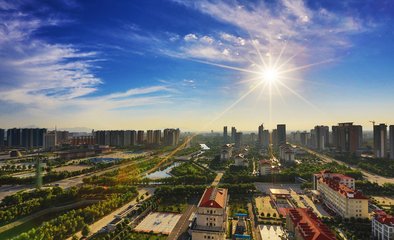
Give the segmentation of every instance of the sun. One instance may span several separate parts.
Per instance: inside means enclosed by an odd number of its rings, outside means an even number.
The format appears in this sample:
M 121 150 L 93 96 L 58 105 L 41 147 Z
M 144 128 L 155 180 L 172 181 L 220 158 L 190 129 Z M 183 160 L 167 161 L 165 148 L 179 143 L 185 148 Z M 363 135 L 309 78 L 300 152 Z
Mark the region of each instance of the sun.
M 277 69 L 273 68 L 267 68 L 262 71 L 261 74 L 262 79 L 261 80 L 267 83 L 275 83 L 279 78 L 279 71 Z

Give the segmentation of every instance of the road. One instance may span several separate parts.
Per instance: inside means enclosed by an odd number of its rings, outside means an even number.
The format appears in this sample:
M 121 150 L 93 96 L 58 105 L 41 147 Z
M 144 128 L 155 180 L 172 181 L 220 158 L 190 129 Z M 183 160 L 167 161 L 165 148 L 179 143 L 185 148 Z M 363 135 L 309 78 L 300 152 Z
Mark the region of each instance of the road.
M 131 201 L 107 215 L 102 218 L 89 226 L 90 230 L 90 232 L 89 236 L 90 236 L 97 232 L 113 220 L 115 215 L 116 215 L 128 208 L 129 205 L 133 205 L 137 203 L 136 201 L 137 197 Z M 149 194 L 148 198 L 154 194 L 154 188 L 143 188 L 138 191 L 138 197 L 144 195 L 147 191 Z M 81 231 L 75 234 L 78 238 L 82 237 Z M 73 238 L 71 237 L 66 240 L 70 240 Z
M 360 168 L 353 166 L 352 166 L 341 161 L 335 159 L 326 155 L 319 153 L 307 148 L 301 147 L 299 148 L 301 148 L 312 154 L 314 154 L 324 161 L 325 162 L 335 162 L 339 164 L 348 166 L 349 167 L 354 170 L 359 170 L 364 176 L 368 181 L 382 185 L 385 183 L 389 183 L 394 184 L 394 178 L 389 178 L 377 175 L 366 171 Z
M 66 189 L 83 183 L 83 179 L 90 176 L 95 176 L 93 175 L 99 176 L 111 171 L 115 170 L 146 161 L 150 161 L 152 157 L 148 157 L 147 159 L 140 161 L 131 161 L 133 162 L 118 165 L 112 166 L 101 171 L 96 172 L 92 173 L 87 173 L 75 176 L 50 183 L 50 184 L 58 186 L 63 188 Z M 0 187 L 0 201 L 6 196 L 8 196 L 14 194 L 19 191 L 23 190 L 26 191 L 30 191 L 35 189 L 34 186 L 28 185 L 20 185 L 14 186 L 6 185 L 8 186 L 4 186 Z
M 214 180 L 211 185 L 212 186 L 217 186 L 219 183 L 223 175 L 223 172 L 218 172 Z
M 170 234 L 167 239 L 170 240 L 183 240 L 188 238 L 190 236 L 185 232 L 187 232 L 189 225 L 189 219 L 193 212 L 195 212 L 197 208 L 196 205 L 189 205 L 185 212 L 183 214 L 174 228 Z

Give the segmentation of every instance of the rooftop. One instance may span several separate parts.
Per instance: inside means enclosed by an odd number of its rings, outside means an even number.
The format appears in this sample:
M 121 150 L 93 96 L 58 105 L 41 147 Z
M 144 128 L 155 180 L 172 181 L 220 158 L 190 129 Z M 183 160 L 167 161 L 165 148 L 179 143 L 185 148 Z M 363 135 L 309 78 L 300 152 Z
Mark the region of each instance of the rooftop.
M 288 215 L 296 228 L 299 232 L 303 239 L 310 240 L 335 240 L 336 238 L 329 228 L 314 214 L 312 210 L 303 208 L 293 208 L 288 210 Z
M 199 203 L 198 207 L 202 207 L 219 208 L 224 208 L 226 207 L 227 197 L 227 189 L 222 188 L 210 187 L 205 190 L 203 195 Z
M 285 189 L 278 189 L 270 188 L 270 190 L 271 194 L 276 195 L 290 195 L 290 194 L 289 190 Z
M 394 227 L 394 216 L 388 214 L 381 210 L 377 210 L 379 211 L 375 211 L 375 219 L 379 222 L 386 225 L 390 225 Z
M 349 180 L 354 179 L 350 177 L 342 174 L 332 173 L 328 171 L 322 171 L 321 174 L 315 174 L 320 177 L 319 180 L 320 183 L 324 183 L 325 184 L 335 191 L 339 192 L 341 194 L 350 199 L 369 199 L 361 193 L 361 192 L 354 189 L 350 188 L 346 185 L 341 183 L 341 180 Z M 329 174 L 325 176 L 324 177 L 325 174 Z

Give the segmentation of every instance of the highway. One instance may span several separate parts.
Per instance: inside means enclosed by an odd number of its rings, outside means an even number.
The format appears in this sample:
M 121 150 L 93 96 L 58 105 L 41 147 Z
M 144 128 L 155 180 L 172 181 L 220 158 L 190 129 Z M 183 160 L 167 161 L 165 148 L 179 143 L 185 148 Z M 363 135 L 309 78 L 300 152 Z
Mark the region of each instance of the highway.
M 305 150 L 306 151 L 319 157 L 322 161 L 327 162 L 335 162 L 342 165 L 345 165 L 355 170 L 359 170 L 368 181 L 382 185 L 385 183 L 389 183 L 394 184 L 394 178 L 389 178 L 377 175 L 366 171 L 360 168 L 353 166 L 350 165 L 323 154 L 317 152 L 310 149 L 299 146 L 300 148 Z

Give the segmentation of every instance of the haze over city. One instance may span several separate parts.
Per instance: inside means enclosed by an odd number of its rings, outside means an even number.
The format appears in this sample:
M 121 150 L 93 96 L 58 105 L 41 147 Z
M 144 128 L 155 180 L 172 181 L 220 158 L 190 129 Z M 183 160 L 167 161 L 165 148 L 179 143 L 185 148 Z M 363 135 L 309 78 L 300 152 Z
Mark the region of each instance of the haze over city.
M 369 120 L 388 123 L 394 119 L 394 112 L 390 110 L 394 102 L 393 90 L 394 62 L 393 1 L 387 1 L 258 1 L 169 1 L 103 1 L 59 1 L 0 1 L 0 50 L 0 123 L 3 128 L 34 126 L 50 128 L 68 128 L 79 127 L 99 129 L 158 128 L 172 126 L 195 131 L 219 130 L 224 125 L 234 125 L 243 130 L 252 130 L 263 121 L 268 128 L 274 128 L 277 123 L 286 122 L 288 129 L 308 129 L 317 124 L 333 125 L 348 121 L 363 125 L 366 130 L 372 129 Z

